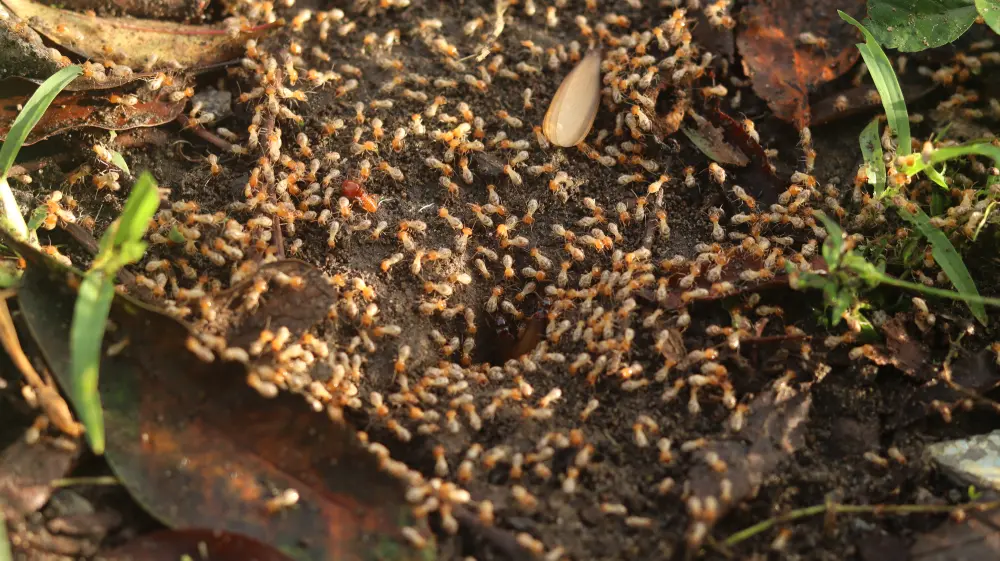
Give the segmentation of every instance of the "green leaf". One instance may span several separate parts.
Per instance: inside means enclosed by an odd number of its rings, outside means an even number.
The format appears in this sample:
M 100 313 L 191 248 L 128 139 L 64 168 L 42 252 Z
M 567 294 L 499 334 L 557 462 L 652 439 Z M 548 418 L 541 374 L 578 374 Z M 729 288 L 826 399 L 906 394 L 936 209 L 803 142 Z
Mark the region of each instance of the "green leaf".
M 119 220 L 119 225 L 115 233 L 113 247 L 119 248 L 127 242 L 141 240 L 158 208 L 160 202 L 159 193 L 156 182 L 148 172 L 143 172 L 135 183 L 129 196 Z
M 868 168 L 869 182 L 873 184 L 875 197 L 881 197 L 885 190 L 887 174 L 883 157 L 883 152 L 879 136 L 879 119 L 875 118 L 859 135 L 859 141 L 864 160 Z
M 868 0 L 868 17 L 864 22 L 879 42 L 889 48 L 894 48 L 906 52 L 915 52 L 948 44 L 959 38 L 975 21 L 977 14 L 977 4 L 987 2 L 979 0 Z
M 5 517 L 1 511 L 0 514 L 0 561 L 12 561 L 13 558 L 7 533 Z
M 979 13 L 984 19 L 986 24 L 993 29 L 994 32 L 1000 34 L 1000 1 L 996 0 L 974 0 Z
M 926 161 L 922 158 L 917 158 L 913 165 L 905 168 L 904 171 L 909 175 L 914 175 L 928 168 L 947 161 L 971 155 L 977 155 L 989 157 L 1000 166 L 1000 147 L 995 146 L 988 142 L 979 142 L 964 145 L 941 148 L 934 151 Z
M 5 177 L 13 164 L 18 153 L 29 133 L 37 123 L 59 93 L 82 72 L 82 67 L 74 65 L 62 69 L 44 81 L 29 99 L 13 123 L 0 151 L 0 177 Z
M 933 257 L 957 290 L 961 295 L 975 298 L 965 300 L 976 319 L 985 326 L 989 323 L 982 301 L 977 301 L 980 297 L 974 281 L 959 253 L 945 234 L 930 223 L 930 219 L 919 206 L 916 213 L 911 213 L 906 208 L 896 207 L 899 214 L 918 229 L 931 244 Z
M 41 226 L 48 215 L 48 209 L 44 206 L 39 206 L 34 209 L 30 215 L 27 225 L 28 231 L 34 231 L 41 227 Z
M 911 151 L 911 139 L 909 121 L 904 98 L 897 78 L 891 63 L 873 35 L 855 19 L 842 11 L 838 11 L 842 19 L 855 26 L 863 33 L 866 39 L 866 43 L 857 45 L 880 95 L 890 128 L 897 138 L 899 155 L 909 155 Z
M 111 164 L 117 167 L 126 173 L 126 174 L 131 175 L 131 173 L 128 166 L 120 152 L 112 149 L 108 149 L 111 156 Z
M 80 419 L 86 430 L 86 436 L 95 454 L 103 454 L 105 444 L 104 422 L 100 396 L 98 390 L 98 375 L 102 352 L 102 344 L 108 316 L 115 292 L 112 277 L 99 270 L 91 270 L 83 277 L 75 304 L 70 336 L 71 380 L 70 391 Z

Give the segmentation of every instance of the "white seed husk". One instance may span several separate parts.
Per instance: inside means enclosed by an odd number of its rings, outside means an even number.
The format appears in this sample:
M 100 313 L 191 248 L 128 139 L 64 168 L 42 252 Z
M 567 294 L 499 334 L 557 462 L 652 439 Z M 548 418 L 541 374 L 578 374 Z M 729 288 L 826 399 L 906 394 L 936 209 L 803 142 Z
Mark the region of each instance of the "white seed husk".
M 600 67 L 602 58 L 600 50 L 595 49 L 590 51 L 564 79 L 553 97 L 543 121 L 543 132 L 550 142 L 560 147 L 571 147 L 583 141 L 592 128 L 600 103 L 601 72 Z

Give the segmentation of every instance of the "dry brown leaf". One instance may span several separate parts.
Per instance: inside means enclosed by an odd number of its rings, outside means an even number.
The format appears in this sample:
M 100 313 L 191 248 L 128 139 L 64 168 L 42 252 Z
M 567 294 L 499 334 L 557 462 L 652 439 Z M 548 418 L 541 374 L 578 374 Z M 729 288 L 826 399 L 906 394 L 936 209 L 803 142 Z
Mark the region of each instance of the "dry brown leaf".
M 239 55 L 247 38 L 274 28 L 273 24 L 250 29 L 233 36 L 226 29 L 187 25 L 171 22 L 133 18 L 97 17 L 51 7 L 29 0 L 3 0 L 4 4 L 17 16 L 26 21 L 37 31 L 61 46 L 95 60 L 111 59 L 116 63 L 140 69 L 155 61 L 174 62 L 185 68 L 201 66 L 223 62 Z
M 801 129 L 810 122 L 809 92 L 814 88 L 838 77 L 848 70 L 860 56 L 855 44 L 858 39 L 855 29 L 840 19 L 837 8 L 859 17 L 864 14 L 864 0 L 846 0 L 837 4 L 824 0 L 753 0 L 745 11 L 746 23 L 737 39 L 745 71 L 752 81 L 754 91 L 765 100 L 778 118 L 791 122 Z
M 142 100 L 134 105 L 115 104 L 110 101 L 107 93 L 91 92 L 69 92 L 60 94 L 29 134 L 24 144 L 29 145 L 54 135 L 77 129 L 89 127 L 118 131 L 142 127 L 157 126 L 174 120 L 181 112 L 187 100 L 172 102 L 164 95 L 148 100 Z M 21 95 L 13 95 L 0 99 L 0 138 L 4 138 L 29 95 L 25 93 Z M 0 82 L 0 92 L 5 89 L 6 82 Z

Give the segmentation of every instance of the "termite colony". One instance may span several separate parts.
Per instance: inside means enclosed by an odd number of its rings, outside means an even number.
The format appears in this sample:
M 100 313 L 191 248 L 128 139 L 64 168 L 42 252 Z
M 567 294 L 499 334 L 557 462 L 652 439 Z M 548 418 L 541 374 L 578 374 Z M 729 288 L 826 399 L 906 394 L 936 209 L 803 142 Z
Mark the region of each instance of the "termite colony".
M 747 84 L 708 72 L 714 57 L 692 41 L 691 23 L 730 28 L 729 1 L 626 0 L 618 13 L 598 11 L 597 1 L 523 0 L 486 9 L 466 2 L 456 20 L 394 18 L 382 16 L 408 10 L 408 1 L 355 0 L 353 9 L 301 10 L 290 0 L 281 3 L 232 0 L 228 9 L 248 23 L 287 20 L 277 38 L 247 40 L 240 66 L 227 70 L 250 121 L 220 129 L 194 105 L 188 116 L 232 145 L 231 153 L 207 154 L 202 165 L 209 190 L 239 188 L 237 199 L 210 210 L 191 200 L 172 199 L 157 215 L 149 238 L 153 245 L 136 282 L 174 314 L 213 334 L 219 312 L 216 295 L 240 284 L 239 312 L 252 313 L 273 286 L 302 288 L 302 277 L 262 272 L 262 266 L 289 256 L 307 259 L 322 269 L 337 298 L 320 329 L 295 335 L 287 326 L 271 325 L 244 349 L 213 335 L 190 339 L 188 347 L 205 360 L 231 360 L 253 365 L 248 382 L 264 396 L 297 391 L 336 421 L 359 415 L 372 421 L 361 437 L 386 471 L 406 481 L 417 518 L 433 517 L 447 534 L 458 532 L 458 510 L 474 512 L 482 524 L 547 508 L 551 494 L 574 508 L 559 515 L 574 516 L 588 507 L 585 489 L 604 497 L 598 509 L 608 523 L 649 534 L 651 545 L 665 524 L 653 500 L 631 501 L 616 494 L 605 461 L 627 470 L 660 466 L 656 482 L 634 482 L 633 494 L 688 500 L 680 466 L 698 446 L 694 430 L 677 426 L 672 411 L 726 421 L 724 430 L 740 432 L 748 409 L 728 376 L 745 340 L 770 332 L 801 339 L 802 332 L 782 320 L 785 311 L 756 295 L 742 296 L 723 323 L 692 320 L 691 307 L 773 279 L 791 266 L 809 271 L 826 234 L 813 216 L 814 208 L 845 218 L 840 186 L 812 176 L 816 155 L 808 128 L 801 132 L 802 167 L 772 205 L 757 200 L 716 164 L 667 166 L 660 142 L 676 131 L 695 101 L 720 97 Z M 600 107 L 596 128 L 574 147 L 560 148 L 545 135 L 542 118 L 561 77 L 587 56 L 600 57 Z M 499 322 L 537 331 L 532 344 L 489 364 L 491 332 Z M 529 533 L 517 534 L 522 547 L 555 561 L 590 538 L 550 528 L 564 543 L 544 543 Z M 730 206 L 691 208 L 677 194 L 721 190 Z M 427 465 L 409 466 L 388 453 L 402 442 L 427 449 Z M 55 193 L 46 203 L 55 221 L 71 212 Z M 798 364 L 816 366 L 806 343 L 792 353 Z M 853 333 L 827 338 L 825 348 L 853 343 Z M 413 527 L 404 534 L 418 548 L 429 538 Z M 673 107 L 658 107 L 657 96 L 665 91 L 677 94 Z M 696 524 L 687 539 L 695 544 L 704 536 Z M 629 458 L 606 456 L 623 445 Z M 322 380 L 311 377 L 319 364 L 328 375 Z M 410 51 L 431 57 L 414 65 Z M 743 122 L 749 137 L 757 135 L 750 120 Z

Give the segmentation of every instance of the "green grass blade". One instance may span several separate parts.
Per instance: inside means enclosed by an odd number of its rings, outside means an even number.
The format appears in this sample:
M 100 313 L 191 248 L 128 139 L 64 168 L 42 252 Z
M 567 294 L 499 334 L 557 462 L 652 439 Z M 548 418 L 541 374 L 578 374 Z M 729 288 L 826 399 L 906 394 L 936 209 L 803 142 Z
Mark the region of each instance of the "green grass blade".
M 916 213 L 911 213 L 902 207 L 896 207 L 899 214 L 918 229 L 928 240 L 931 244 L 932 254 L 935 260 L 960 294 L 972 298 L 963 298 L 978 321 L 987 326 L 988 320 L 984 305 L 973 280 L 962 258 L 946 235 L 940 230 L 931 224 L 929 218 L 923 210 L 918 208 Z
M 988 157 L 994 160 L 997 165 L 1000 165 L 1000 147 L 995 146 L 987 142 L 980 142 L 965 145 L 945 147 L 935 150 L 927 161 L 920 157 L 912 166 L 905 169 L 905 173 L 912 176 L 928 168 L 947 161 L 971 155 L 976 155 Z
M 0 512 L 0 561 L 12 561 L 13 557 L 7 532 L 6 521 L 2 512 Z
M 903 156 L 911 154 L 911 138 L 909 120 L 904 98 L 897 78 L 890 61 L 874 37 L 863 25 L 846 13 L 838 10 L 842 19 L 855 26 L 864 34 L 866 42 L 857 46 L 866 64 L 875 84 L 885 110 L 889 125 L 898 140 L 898 153 Z
M 143 172 L 135 183 L 123 209 L 115 235 L 112 247 L 119 248 L 129 242 L 137 242 L 141 240 L 158 208 L 160 202 L 159 193 L 156 182 L 148 172 Z
M 82 67 L 74 65 L 62 69 L 44 81 L 29 99 L 13 123 L 0 151 L 0 176 L 5 178 L 15 160 L 16 156 L 28 135 L 48 108 L 57 95 L 82 72 Z
M 869 182 L 873 184 L 875 197 L 881 197 L 885 190 L 887 174 L 883 157 L 883 152 L 879 136 L 879 121 L 877 117 L 866 127 L 859 136 L 859 141 L 864 160 L 869 172 Z
M 29 230 L 12 191 L 6 177 L 0 177 L 0 225 L 19 239 L 24 240 L 29 240 Z
M 131 175 L 130 170 L 121 153 L 116 150 L 108 149 L 111 156 L 111 164 L 117 167 L 126 173 L 126 174 Z
M 115 292 L 112 277 L 101 270 L 91 270 L 83 277 L 74 309 L 70 338 L 71 371 L 72 381 L 70 391 L 80 419 L 86 430 L 86 436 L 95 454 L 102 454 L 105 446 L 104 420 L 98 388 L 98 375 L 102 352 L 102 344 L 109 312 Z

